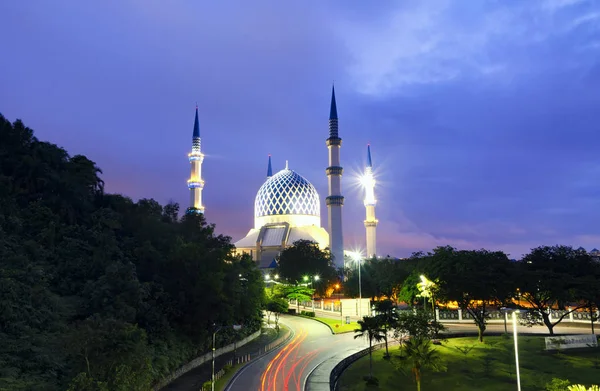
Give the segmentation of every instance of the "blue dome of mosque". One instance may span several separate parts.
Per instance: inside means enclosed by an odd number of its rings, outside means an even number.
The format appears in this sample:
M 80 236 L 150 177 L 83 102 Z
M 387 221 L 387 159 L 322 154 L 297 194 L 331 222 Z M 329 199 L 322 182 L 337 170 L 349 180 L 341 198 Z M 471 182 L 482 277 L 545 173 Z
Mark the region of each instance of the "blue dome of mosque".
M 320 216 L 320 205 L 318 193 L 313 185 L 303 177 L 290 169 L 286 168 L 271 176 L 267 180 L 260 188 L 256 196 L 255 203 L 255 217 L 278 215 L 305 215 Z

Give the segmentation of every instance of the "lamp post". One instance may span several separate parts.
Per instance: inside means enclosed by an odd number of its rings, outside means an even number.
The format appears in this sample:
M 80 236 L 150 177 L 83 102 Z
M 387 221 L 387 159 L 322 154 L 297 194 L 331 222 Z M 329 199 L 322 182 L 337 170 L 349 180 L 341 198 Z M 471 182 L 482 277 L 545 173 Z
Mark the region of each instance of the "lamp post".
M 518 391 L 521 391 L 520 377 L 519 362 L 517 334 L 517 311 L 512 312 L 513 334 L 514 341 L 515 355 L 515 361 L 516 369 L 517 383 L 517 387 Z
M 356 251 L 355 251 L 351 253 L 351 255 L 355 262 L 357 262 L 358 266 L 359 288 L 359 303 L 358 308 L 359 318 L 362 318 L 362 291 L 361 270 L 361 260 L 362 256 L 360 252 Z
M 319 275 L 310 276 L 307 275 L 303 276 L 303 280 L 306 282 L 307 288 L 310 281 L 310 288 L 312 289 L 314 288 L 313 281 L 319 281 L 320 277 Z M 315 309 L 314 306 L 314 292 L 313 295 L 311 298 L 312 308 L 313 313 Z
M 505 315 L 505 332 L 507 332 L 506 323 L 506 315 L 510 312 L 512 312 L 512 321 L 513 333 L 515 356 L 516 376 L 517 380 L 517 390 L 521 391 L 520 374 L 519 364 L 518 343 L 517 318 L 517 314 L 528 312 L 525 310 L 513 309 L 505 307 L 499 308 Z
M 213 330 L 212 351 L 212 366 L 211 387 L 211 391 L 214 391 L 215 379 L 215 353 L 216 337 L 216 333 L 222 328 L 220 327 L 217 328 L 215 323 L 213 323 Z
M 358 261 L 358 265 L 359 285 L 359 318 L 362 318 L 362 291 L 361 272 L 361 261 L 359 257 Z

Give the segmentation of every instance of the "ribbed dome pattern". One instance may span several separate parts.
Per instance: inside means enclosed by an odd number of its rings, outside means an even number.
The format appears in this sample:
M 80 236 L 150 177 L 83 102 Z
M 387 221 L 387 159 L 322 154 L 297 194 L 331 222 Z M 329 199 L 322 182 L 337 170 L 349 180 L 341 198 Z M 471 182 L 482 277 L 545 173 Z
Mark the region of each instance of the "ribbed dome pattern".
M 295 172 L 287 168 L 280 171 L 271 177 L 262 185 L 257 194 L 255 201 L 255 217 L 274 215 L 305 215 L 320 216 L 320 206 L 318 194 L 314 186 L 303 177 Z

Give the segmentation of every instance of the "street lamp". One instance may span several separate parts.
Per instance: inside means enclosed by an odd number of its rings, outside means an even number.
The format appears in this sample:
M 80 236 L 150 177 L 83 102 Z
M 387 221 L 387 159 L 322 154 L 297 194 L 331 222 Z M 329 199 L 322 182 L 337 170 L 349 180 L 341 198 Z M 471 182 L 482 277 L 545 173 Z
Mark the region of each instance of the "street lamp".
M 515 360 L 518 391 L 521 391 L 520 376 L 519 363 L 518 346 L 517 335 L 518 337 L 517 330 L 517 311 L 512 312 L 513 332 L 514 343 L 515 353 Z
M 215 353 L 216 337 L 216 333 L 222 328 L 220 327 L 217 328 L 215 323 L 213 323 L 213 329 L 212 350 L 212 366 L 211 387 L 211 391 L 214 391 L 215 379 Z
M 361 271 L 361 263 L 362 255 L 361 253 L 357 251 L 352 251 L 351 255 L 354 260 L 354 261 L 358 263 L 359 288 L 359 318 L 362 318 L 362 292 Z
M 517 317 L 518 313 L 525 313 L 528 311 L 524 310 L 507 308 L 507 307 L 500 308 L 501 312 L 507 314 L 512 311 L 512 319 L 513 333 L 515 356 L 515 360 L 517 383 L 517 390 L 521 391 L 520 374 L 519 364 L 518 345 Z M 505 318 L 505 332 L 507 332 L 506 323 L 506 315 Z
M 215 383 L 215 356 L 216 334 L 224 327 L 222 326 L 216 327 L 216 323 L 213 323 L 213 327 L 212 348 L 212 366 L 211 387 L 211 391 L 214 391 Z M 233 325 L 233 330 L 238 331 L 242 329 L 242 325 Z M 235 360 L 236 351 L 237 345 L 237 341 L 234 341 L 234 362 Z

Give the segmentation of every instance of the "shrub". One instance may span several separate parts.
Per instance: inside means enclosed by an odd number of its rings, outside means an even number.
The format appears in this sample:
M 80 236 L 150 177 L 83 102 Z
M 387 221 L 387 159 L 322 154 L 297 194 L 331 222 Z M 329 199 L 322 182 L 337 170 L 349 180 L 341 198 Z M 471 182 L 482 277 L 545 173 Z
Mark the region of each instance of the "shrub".
M 552 381 L 546 384 L 545 389 L 547 391 L 566 391 L 568 386 L 571 384 L 569 380 L 565 380 L 557 378 L 553 378 Z

